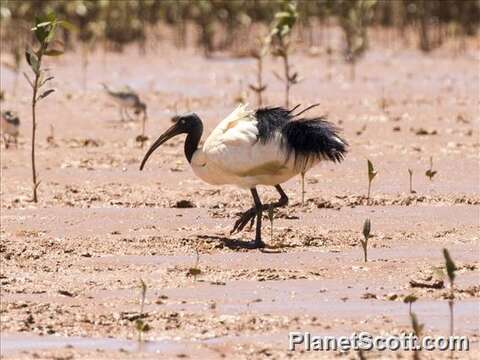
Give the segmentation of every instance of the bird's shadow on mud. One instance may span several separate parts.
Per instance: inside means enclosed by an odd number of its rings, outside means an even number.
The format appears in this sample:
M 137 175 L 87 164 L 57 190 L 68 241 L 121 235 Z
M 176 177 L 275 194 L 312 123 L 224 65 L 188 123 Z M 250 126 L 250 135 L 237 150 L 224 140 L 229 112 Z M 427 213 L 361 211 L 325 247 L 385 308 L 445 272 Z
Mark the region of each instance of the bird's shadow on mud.
M 271 247 L 267 245 L 265 248 L 260 248 L 258 249 L 252 248 L 252 242 L 243 240 L 235 239 L 228 238 L 224 236 L 204 235 L 198 235 L 197 238 L 204 240 L 212 240 L 217 241 L 224 246 L 232 250 L 246 249 L 249 250 L 258 250 L 262 252 L 269 253 L 277 253 L 282 252 L 277 248 Z

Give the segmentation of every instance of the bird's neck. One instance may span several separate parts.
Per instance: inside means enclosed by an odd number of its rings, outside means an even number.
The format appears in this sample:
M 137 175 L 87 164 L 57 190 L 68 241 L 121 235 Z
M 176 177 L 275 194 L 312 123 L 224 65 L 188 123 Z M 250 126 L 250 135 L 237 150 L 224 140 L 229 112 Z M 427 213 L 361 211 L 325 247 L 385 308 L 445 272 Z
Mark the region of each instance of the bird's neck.
M 198 121 L 196 124 L 188 134 L 186 138 L 184 147 L 185 155 L 189 163 L 191 163 L 191 162 L 193 155 L 198 148 L 199 143 L 203 132 L 203 125 L 201 121 Z

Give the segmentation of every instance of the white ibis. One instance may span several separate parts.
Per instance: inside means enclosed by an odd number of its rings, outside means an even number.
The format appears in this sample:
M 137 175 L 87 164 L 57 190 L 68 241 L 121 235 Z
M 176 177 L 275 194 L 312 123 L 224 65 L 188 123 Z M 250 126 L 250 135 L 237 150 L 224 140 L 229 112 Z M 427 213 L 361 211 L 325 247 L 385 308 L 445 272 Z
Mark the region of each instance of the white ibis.
M 18 147 L 18 141 L 20 122 L 18 115 L 12 111 L 8 110 L 1 112 L 1 131 L 4 141 L 6 149 L 9 147 L 10 139 L 13 138 L 15 146 Z
M 296 114 L 292 113 L 299 107 L 289 110 L 279 107 L 251 110 L 245 105 L 241 105 L 217 125 L 205 141 L 204 146 L 198 147 L 203 131 L 203 125 L 201 119 L 193 113 L 175 117 L 173 125 L 155 141 L 145 155 L 140 166 L 141 171 L 152 153 L 161 145 L 173 137 L 182 134 L 187 135 L 184 147 L 185 155 L 195 174 L 204 181 L 213 185 L 231 184 L 250 190 L 253 197 L 254 207 L 241 214 L 230 233 L 239 232 L 250 222 L 254 222 L 256 216 L 256 235 L 254 241 L 246 243 L 245 248 L 261 248 L 266 246 L 261 237 L 261 228 L 262 212 L 272 207 L 282 207 L 288 204 L 288 198 L 280 185 L 301 172 L 309 169 L 319 162 L 325 160 L 336 162 L 342 161 L 347 151 L 348 143 L 338 135 L 338 129 L 323 117 L 305 118 L 297 117 L 312 106 Z M 256 189 L 258 185 L 274 186 L 280 195 L 280 200 L 271 204 L 262 204 Z
M 115 91 L 110 89 L 106 84 L 102 83 L 103 86 L 108 95 L 119 105 L 120 111 L 121 120 L 124 121 L 125 119 L 125 113 L 130 120 L 131 120 L 130 116 L 126 110 L 130 108 L 134 110 L 135 115 L 143 114 L 143 124 L 147 117 L 146 104 L 141 101 L 138 95 L 131 89 L 123 91 Z

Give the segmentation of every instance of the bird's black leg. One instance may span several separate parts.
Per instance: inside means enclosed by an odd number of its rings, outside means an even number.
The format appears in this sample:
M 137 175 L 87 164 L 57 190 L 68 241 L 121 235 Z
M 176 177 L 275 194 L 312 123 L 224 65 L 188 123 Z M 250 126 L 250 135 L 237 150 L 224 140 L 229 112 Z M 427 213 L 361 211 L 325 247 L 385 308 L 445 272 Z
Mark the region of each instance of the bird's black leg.
M 261 202 L 257 191 L 254 187 L 251 191 L 254 200 L 256 212 L 256 232 L 255 239 L 253 245 L 254 248 L 264 248 L 266 244 L 262 241 L 261 236 L 262 212 L 263 213 L 262 203 Z
M 257 235 L 258 237 L 259 227 L 261 230 L 261 216 L 264 210 L 267 210 L 271 207 L 275 208 L 280 207 L 286 206 L 288 203 L 288 197 L 278 183 L 275 187 L 280 195 L 280 199 L 276 202 L 269 204 L 261 204 L 258 194 L 255 188 L 251 189 L 252 195 L 254 199 L 255 206 L 243 213 L 238 220 L 237 220 L 231 233 L 240 232 L 250 221 L 254 221 L 255 217 L 257 217 L 257 228 L 256 226 Z M 260 208 L 260 211 L 257 209 Z
M 287 196 L 279 184 L 275 185 L 275 187 L 279 194 L 280 194 L 280 198 L 278 202 L 271 205 L 274 205 L 274 207 L 282 207 L 288 205 L 288 202 L 289 200 Z

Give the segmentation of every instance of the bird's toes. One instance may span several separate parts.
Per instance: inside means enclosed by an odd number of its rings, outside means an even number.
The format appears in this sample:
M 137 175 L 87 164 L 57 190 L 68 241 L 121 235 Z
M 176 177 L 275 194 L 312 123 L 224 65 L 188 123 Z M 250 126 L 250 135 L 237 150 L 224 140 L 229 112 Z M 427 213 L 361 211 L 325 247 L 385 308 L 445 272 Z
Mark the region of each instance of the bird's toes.
M 242 231 L 245 226 L 251 221 L 253 226 L 254 217 L 255 219 L 255 214 L 254 209 L 250 209 L 241 215 L 239 219 L 237 219 L 231 232 L 231 234 Z
M 250 231 L 253 227 L 255 220 L 255 216 L 253 216 L 250 221 L 249 229 Z

